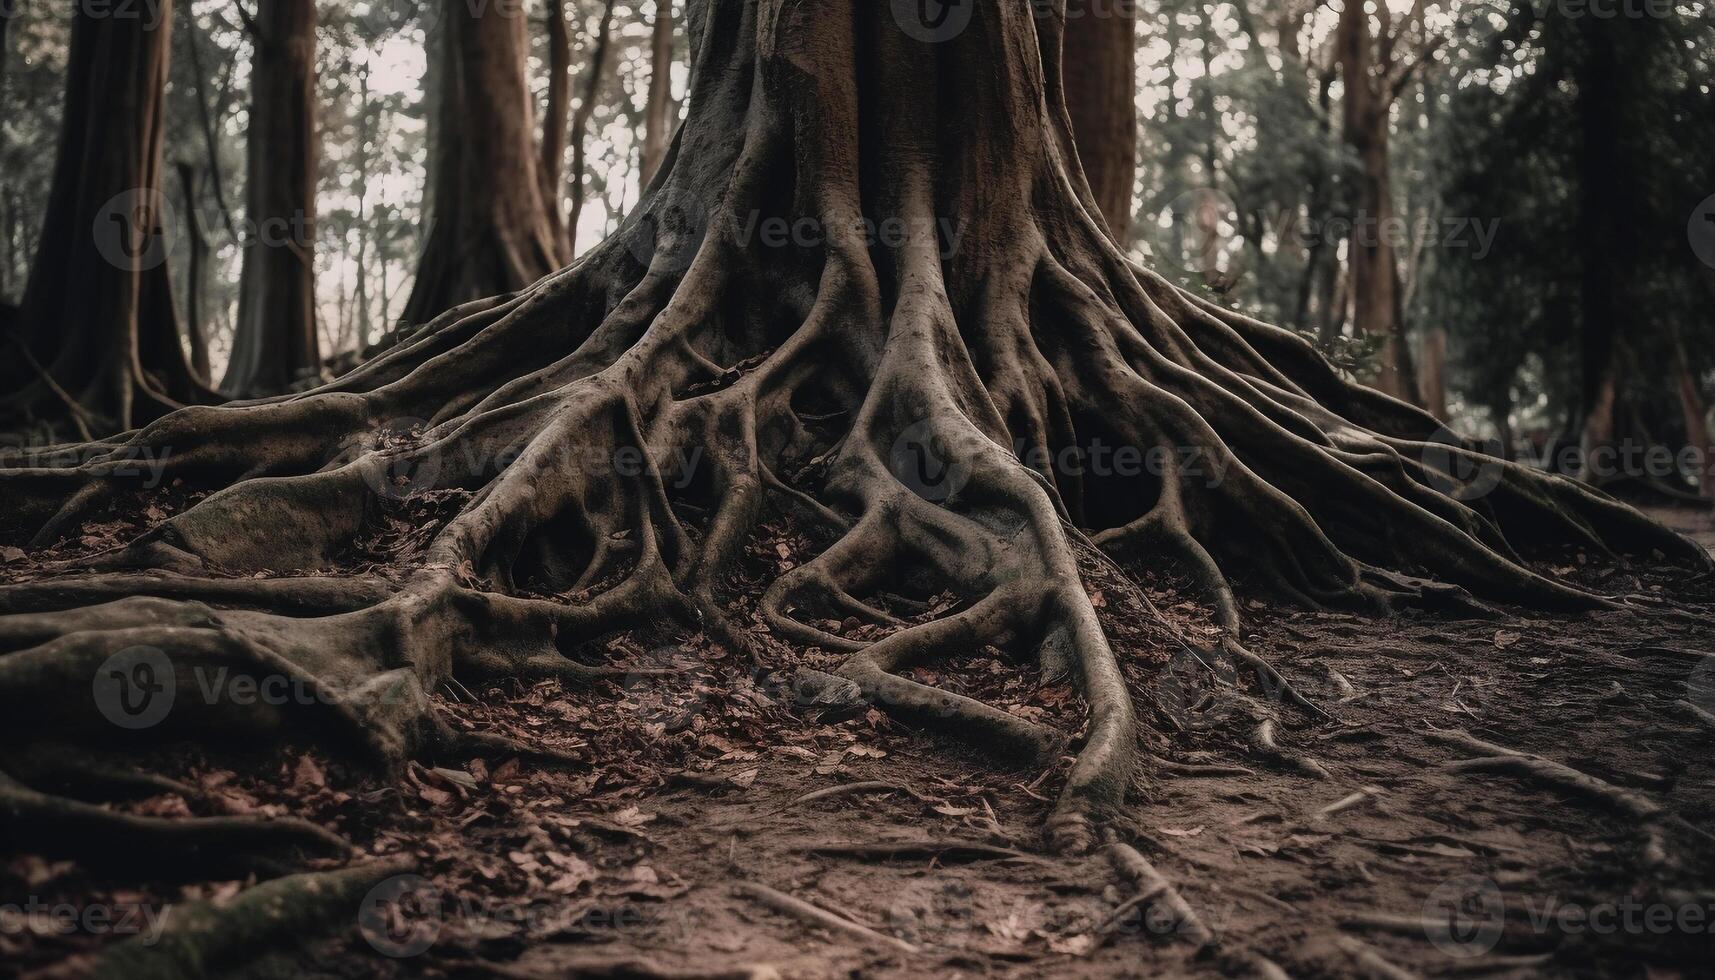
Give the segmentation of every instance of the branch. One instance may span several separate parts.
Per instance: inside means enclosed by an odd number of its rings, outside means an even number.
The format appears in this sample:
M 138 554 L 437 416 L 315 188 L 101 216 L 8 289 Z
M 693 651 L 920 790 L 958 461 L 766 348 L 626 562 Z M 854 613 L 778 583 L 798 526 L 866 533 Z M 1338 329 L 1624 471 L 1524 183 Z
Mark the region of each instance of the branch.
M 1390 84 L 1386 99 L 1387 104 L 1391 105 L 1402 93 L 1418 69 L 1427 62 L 1431 61 L 1434 53 L 1446 42 L 1446 37 L 1436 37 L 1428 41 L 1416 54 L 1411 61 L 1404 65 Z

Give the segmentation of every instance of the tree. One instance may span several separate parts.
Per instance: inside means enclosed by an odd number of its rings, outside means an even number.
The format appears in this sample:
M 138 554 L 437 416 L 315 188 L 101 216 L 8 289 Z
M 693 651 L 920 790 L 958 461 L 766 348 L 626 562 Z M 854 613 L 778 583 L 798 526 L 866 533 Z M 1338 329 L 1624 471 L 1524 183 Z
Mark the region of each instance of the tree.
M 527 36 L 519 4 L 468 4 L 463 0 L 443 0 L 439 19 L 441 76 L 438 82 L 432 182 L 431 228 L 403 316 L 407 323 L 420 324 L 459 304 L 521 289 L 557 269 L 564 260 L 554 200 L 544 198 L 531 98 L 526 71 Z
M 1581 610 L 1613 601 L 1532 571 L 1518 551 L 1562 544 L 1662 553 L 1705 570 L 1705 552 L 1591 488 L 1430 438 L 1440 424 L 1422 411 L 1345 380 L 1299 336 L 1205 302 L 1129 261 L 1097 215 L 1063 109 L 1061 20 L 1021 4 L 964 4 L 936 23 L 915 20 L 916 4 L 708 0 L 687 118 L 653 188 L 616 235 L 530 289 L 461 306 L 331 385 L 287 400 L 174 414 L 46 480 L 36 471 L 8 471 L 0 534 L 54 541 L 136 487 L 110 461 L 170 445 L 164 476 L 210 492 L 103 561 L 171 573 L 116 571 L 0 589 L 7 612 L 53 611 L 0 636 L 33 652 L 3 677 L 7 725 L 34 726 L 48 711 L 67 736 L 80 718 L 56 702 L 83 695 L 62 678 L 123 642 L 203 665 L 265 662 L 313 684 L 320 717 L 394 764 L 416 751 L 479 751 L 508 743 L 452 730 L 425 696 L 449 678 L 552 677 L 578 687 L 609 675 L 566 654 L 618 628 L 701 630 L 761 668 L 784 642 L 842 653 L 835 673 L 802 672 L 798 687 L 971 738 L 1015 764 L 1046 765 L 1075 754 L 1047 829 L 1057 848 L 1088 849 L 1136 776 L 1140 722 L 1085 579 L 1092 576 L 1141 623 L 1152 607 L 1126 567 L 1175 561 L 1204 589 L 1218 628 L 1201 653 L 1285 692 L 1291 688 L 1242 642 L 1233 573 L 1304 605 L 1381 609 L 1414 602 L 1475 609 L 1475 595 Z M 1076 686 L 1089 710 L 1082 739 L 907 677 L 909 668 L 993 644 Z M 766 586 L 732 575 L 765 514 L 803 527 L 814 553 Z M 280 715 L 206 708 L 226 739 L 286 727 Z M 1232 708 L 1255 722 L 1257 752 L 1283 758 L 1270 708 L 1234 691 Z M 770 627 L 765 638 L 731 626 L 727 588 Z M 0 798 L 27 817 L 49 804 L 0 784 Z M 45 854 L 78 840 L 47 825 L 32 840 Z M 102 810 L 92 817 L 135 841 L 151 833 Z M 251 839 L 301 846 L 305 835 L 262 825 Z M 173 732 L 189 731 L 203 700 L 183 697 Z M 1152 453 L 1154 472 L 1103 446 Z M 364 562 L 334 576 L 324 571 L 363 547 Z M 1462 492 L 1467 466 L 1486 493 Z M 141 593 L 160 602 L 102 605 Z M 919 604 L 950 591 L 956 606 Z
M 571 41 L 562 0 L 550 0 L 546 11 L 549 54 L 549 81 L 541 145 L 541 161 L 539 167 L 541 194 L 557 239 L 557 246 L 563 258 L 572 255 L 571 233 L 560 210 L 560 200 L 568 135 L 572 77 Z
M 74 13 L 62 128 L 43 228 L 11 338 L 15 352 L 1 369 L 0 415 L 14 431 L 33 418 L 87 435 L 124 431 L 180 406 L 216 398 L 196 378 L 185 357 L 165 262 L 162 156 L 163 89 L 170 61 L 171 2 L 162 0 L 155 17 L 117 17 L 81 4 Z
M 1124 242 L 1131 223 L 1137 148 L 1136 67 L 1136 0 L 1068 0 L 1065 31 L 1067 56 L 1063 66 L 1067 108 L 1082 167 L 1096 201 L 1115 238 Z
M 1439 46 L 1439 39 L 1413 39 L 1422 31 L 1426 4 L 1417 0 L 1406 19 L 1395 28 L 1386 1 L 1374 4 L 1382 29 L 1374 36 L 1364 0 L 1344 0 L 1336 40 L 1344 92 L 1342 102 L 1345 137 L 1362 163 L 1353 208 L 1356 218 L 1350 244 L 1349 268 L 1355 330 L 1380 341 L 1380 353 L 1374 379 L 1377 388 L 1398 398 L 1421 404 L 1402 317 L 1398 258 L 1391 229 L 1395 224 L 1390 155 L 1390 117 L 1395 101 L 1422 62 Z
M 239 311 L 231 358 L 221 386 L 226 393 L 247 398 L 281 393 L 320 374 L 321 358 L 315 307 L 314 231 L 317 161 L 315 57 L 316 15 L 313 0 L 262 0 L 253 21 L 246 21 L 253 42 L 252 98 L 248 130 L 247 231 L 244 248 Z
M 674 20 L 671 0 L 656 0 L 656 14 L 653 22 L 651 40 L 651 75 L 645 114 L 645 131 L 642 155 L 641 182 L 646 186 L 658 169 L 666 150 L 672 123 L 671 73 L 674 62 Z

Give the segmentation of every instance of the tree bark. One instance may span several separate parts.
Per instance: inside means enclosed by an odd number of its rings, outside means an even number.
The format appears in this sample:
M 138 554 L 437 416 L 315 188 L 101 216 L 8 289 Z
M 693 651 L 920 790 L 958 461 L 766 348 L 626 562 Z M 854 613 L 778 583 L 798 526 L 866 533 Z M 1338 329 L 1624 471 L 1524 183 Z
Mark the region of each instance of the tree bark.
M 1131 222 L 1138 136 L 1136 64 L 1136 0 L 1067 0 L 1063 70 L 1067 108 L 1080 159 L 1091 193 L 1117 242 L 1126 242 Z
M 641 182 L 646 187 L 655 175 L 665 154 L 671 133 L 672 117 L 671 75 L 674 64 L 674 21 L 672 0 L 656 0 L 656 15 L 652 29 L 651 50 L 651 77 L 645 115 L 645 131 L 642 152 Z
M 63 121 L 42 233 L 16 323 L 27 358 L 6 357 L 0 372 L 0 416 L 41 420 L 63 428 L 77 420 L 97 432 L 126 430 L 182 404 L 214 400 L 215 395 L 198 382 L 185 356 L 166 267 L 162 171 L 163 93 L 170 61 L 171 2 L 163 0 L 155 18 L 109 16 L 80 4 L 73 17 Z
M 1424 408 L 1438 419 L 1448 419 L 1446 373 L 1447 329 L 1437 325 L 1424 333 L 1419 370 L 1419 387 Z
M 185 290 L 186 300 L 186 317 L 185 328 L 191 367 L 200 381 L 208 383 L 211 372 L 205 326 L 202 318 L 204 283 L 204 271 L 208 249 L 207 236 L 203 233 L 196 206 L 195 166 L 185 162 L 178 162 L 177 169 L 182 197 L 185 202 L 185 225 L 189 256 Z
M 319 142 L 315 130 L 315 66 L 316 14 L 313 0 L 261 0 L 252 32 L 254 50 L 252 102 L 248 134 L 247 226 L 236 333 L 222 389 L 231 396 L 252 397 L 282 393 L 319 374 L 321 362 L 315 305 L 315 191 Z
M 565 261 L 549 202 L 544 199 L 531 96 L 527 78 L 525 22 L 513 4 L 470 5 L 463 0 L 442 0 L 441 89 L 432 188 L 432 225 L 404 316 L 406 323 L 423 324 L 456 305 L 487 297 L 517 291 L 559 268 Z
M 1390 93 L 1386 92 L 1387 65 L 1378 72 L 1374 55 L 1374 44 L 1363 0 L 1346 0 L 1338 23 L 1336 42 L 1344 87 L 1343 106 L 1344 136 L 1359 158 L 1361 170 L 1356 189 L 1353 232 L 1349 244 L 1348 274 L 1351 288 L 1354 330 L 1377 339 L 1380 346 L 1373 383 L 1380 391 L 1413 403 L 1420 402 L 1399 317 L 1397 260 L 1389 231 L 1393 223 L 1389 142 Z
M 580 102 L 573 118 L 570 136 L 573 158 L 570 176 L 572 201 L 568 221 L 570 240 L 575 255 L 578 228 L 586 197 L 586 149 L 587 129 L 605 76 L 616 0 L 606 0 L 591 54 Z

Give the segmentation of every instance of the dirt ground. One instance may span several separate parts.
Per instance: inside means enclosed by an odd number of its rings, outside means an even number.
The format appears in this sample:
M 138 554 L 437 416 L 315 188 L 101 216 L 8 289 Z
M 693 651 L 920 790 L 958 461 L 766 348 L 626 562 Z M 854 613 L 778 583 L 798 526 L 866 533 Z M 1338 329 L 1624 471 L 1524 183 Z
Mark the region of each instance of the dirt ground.
M 447 693 L 441 704 L 457 724 L 543 741 L 577 761 L 557 767 L 503 757 L 456 768 L 415 766 L 394 782 L 312 751 L 219 758 L 181 747 L 134 760 L 200 787 L 203 801 L 164 795 L 132 806 L 144 813 L 293 813 L 325 824 L 377 857 L 409 855 L 416 870 L 384 882 L 322 941 L 273 953 L 232 972 L 255 976 L 1136 977 L 1236 975 L 1235 956 L 1257 953 L 1293 977 L 1715 977 L 1715 581 L 1600 565 L 1570 554 L 1555 574 L 1643 596 L 1660 611 L 1463 619 L 1422 612 L 1384 621 L 1249 602 L 1247 641 L 1328 712 L 1327 719 L 1278 705 L 1280 756 L 1263 753 L 1223 708 L 1223 682 L 1140 618 L 1134 596 L 1098 601 L 1126 659 L 1152 742 L 1119 834 L 1163 874 L 1219 941 L 1200 951 L 1159 894 L 1142 901 L 1102 854 L 1069 861 L 1042 853 L 1042 827 L 1063 772 L 1014 771 L 974 747 L 908 729 L 859 704 L 806 703 L 793 672 L 827 658 L 758 636 L 772 662 L 754 669 L 700 640 L 607 639 L 598 654 L 637 671 L 605 698 L 568 694 L 552 682 Z M 24 856 L 0 866 L 0 891 L 50 907 L 136 911 L 139 929 L 71 927 L 0 897 L 0 974 L 24 974 L 144 930 L 151 914 L 194 900 L 228 901 L 247 881 L 177 886 L 93 879 L 75 864 Z M 1082 716 L 1071 690 L 997 658 L 978 657 L 923 678 L 1076 732 Z M 1170 580 L 1144 577 L 1145 590 L 1178 632 L 1195 635 L 1203 619 Z M 760 582 L 800 558 L 801 544 L 785 534 L 757 542 L 747 573 Z M 777 892 L 866 929 L 818 926 L 769 904 Z M 1660 515 L 1714 540 L 1707 511 Z M 1121 590 L 1092 571 L 1091 591 Z

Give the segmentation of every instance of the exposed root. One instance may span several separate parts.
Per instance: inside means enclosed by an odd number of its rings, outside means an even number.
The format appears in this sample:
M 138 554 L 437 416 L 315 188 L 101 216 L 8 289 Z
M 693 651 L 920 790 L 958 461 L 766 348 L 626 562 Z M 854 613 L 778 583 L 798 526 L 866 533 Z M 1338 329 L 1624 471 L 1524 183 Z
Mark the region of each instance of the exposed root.
M 908 858 L 935 858 L 945 863 L 982 860 L 1020 860 L 1041 862 L 1047 859 L 1020 851 L 976 841 L 948 840 L 921 840 L 848 843 L 829 843 L 808 845 L 798 849 L 809 853 L 869 859 L 888 860 Z
M 230 971 L 272 949 L 296 949 L 328 929 L 355 919 L 360 899 L 379 882 L 408 870 L 409 865 L 396 861 L 378 861 L 338 870 L 292 875 L 250 887 L 225 903 L 201 902 L 169 908 L 163 935 L 138 937 L 87 956 L 72 959 L 41 975 L 42 980 L 187 980 L 230 975 Z
M 917 955 L 917 947 L 898 938 L 886 935 L 821 908 L 769 887 L 755 882 L 740 882 L 734 887 L 738 892 L 759 902 L 774 910 L 801 920 L 807 924 L 854 937 L 897 953 Z
M 1117 872 L 1137 889 L 1137 894 L 1118 907 L 1096 931 L 1104 938 L 1121 919 L 1135 909 L 1153 910 L 1152 932 L 1168 932 L 1190 944 L 1196 954 L 1209 956 L 1232 970 L 1271 980 L 1285 980 L 1286 973 L 1268 958 L 1236 944 L 1225 944 L 1202 920 L 1168 879 L 1134 848 L 1120 841 L 1111 841 L 1106 847 L 1107 856 Z

